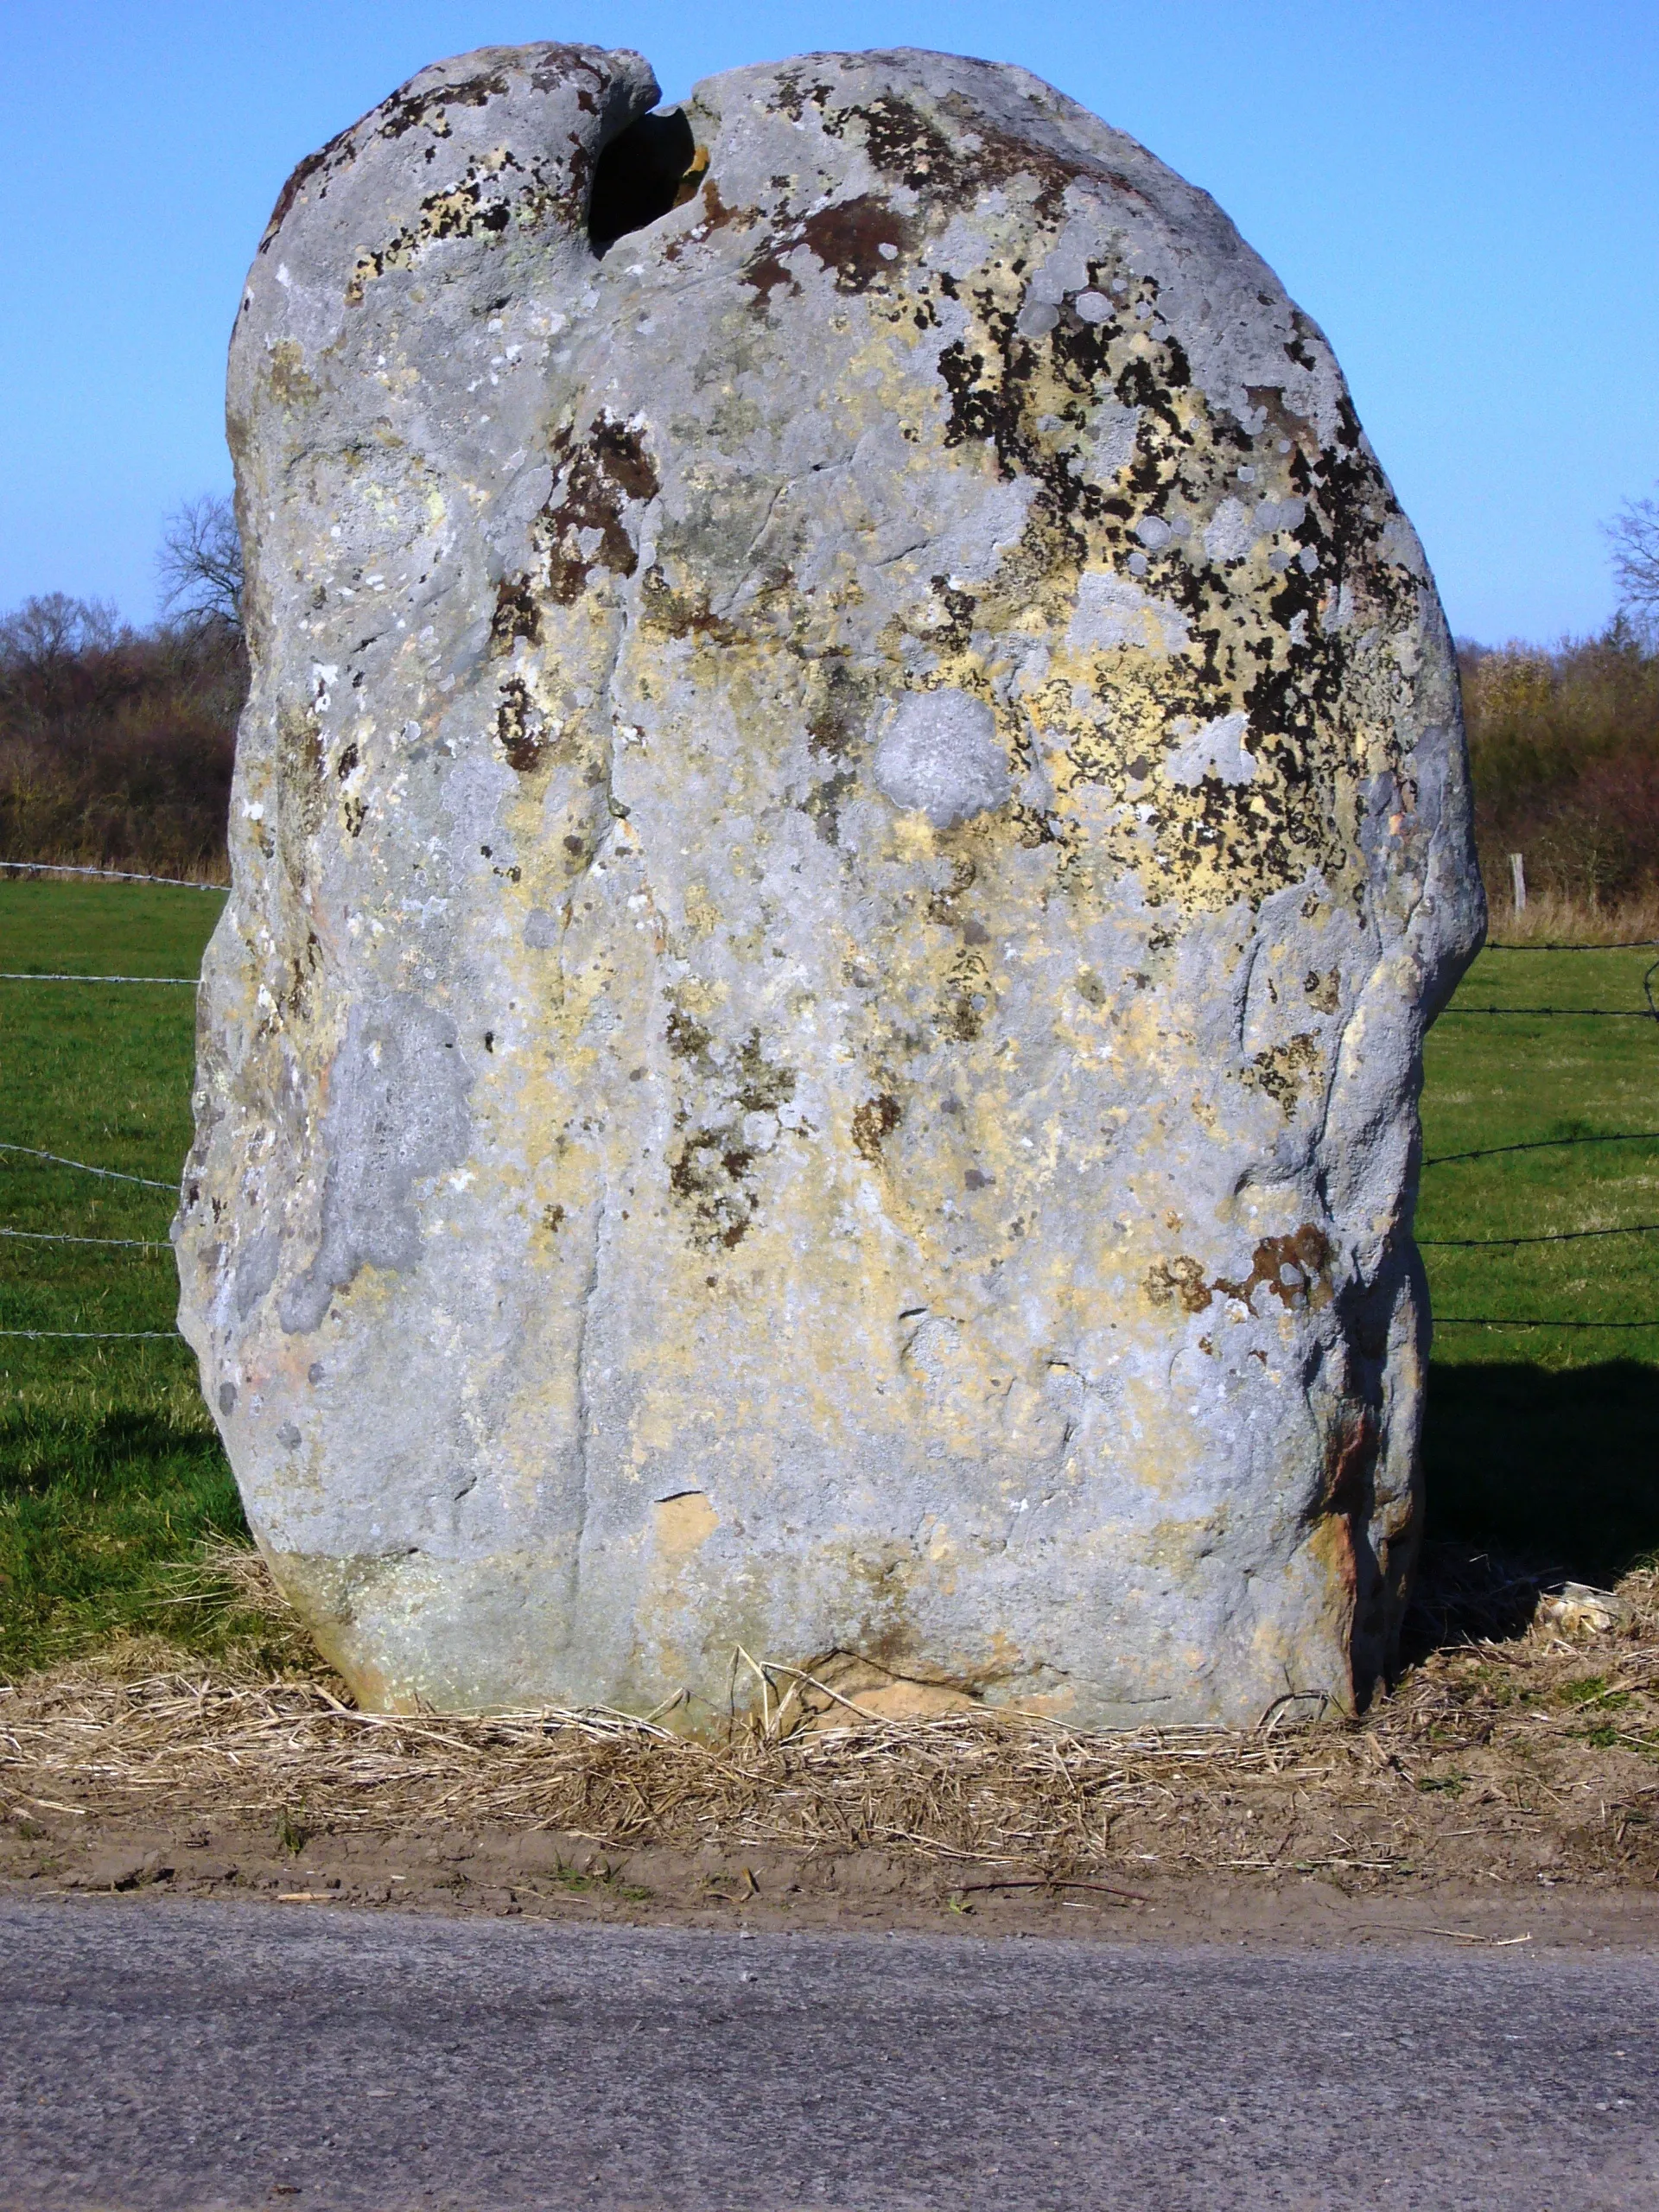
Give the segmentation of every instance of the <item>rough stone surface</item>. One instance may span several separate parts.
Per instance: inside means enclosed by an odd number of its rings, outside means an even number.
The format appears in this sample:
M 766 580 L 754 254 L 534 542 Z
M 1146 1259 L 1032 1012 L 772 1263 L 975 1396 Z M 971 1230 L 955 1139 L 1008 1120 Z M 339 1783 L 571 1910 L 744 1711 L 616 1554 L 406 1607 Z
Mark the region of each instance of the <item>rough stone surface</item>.
M 1481 935 L 1454 669 L 1433 585 L 1319 334 L 1211 203 L 1131 142 L 1020 71 L 917 52 L 817 56 L 708 82 L 677 121 L 635 125 L 659 95 L 640 56 L 550 46 L 487 50 L 429 69 L 295 173 L 253 265 L 233 344 L 230 392 L 256 673 L 238 745 L 232 895 L 203 981 L 198 1127 L 178 1224 L 183 1313 L 261 1545 L 365 1703 L 660 1705 L 695 1728 L 756 1694 L 753 1661 L 826 1670 L 906 1711 L 979 1698 L 1090 1722 L 1254 1719 L 1284 1698 L 1345 1705 L 1387 1665 L 1416 1539 L 1427 1306 L 1411 1236 L 1421 1037 Z

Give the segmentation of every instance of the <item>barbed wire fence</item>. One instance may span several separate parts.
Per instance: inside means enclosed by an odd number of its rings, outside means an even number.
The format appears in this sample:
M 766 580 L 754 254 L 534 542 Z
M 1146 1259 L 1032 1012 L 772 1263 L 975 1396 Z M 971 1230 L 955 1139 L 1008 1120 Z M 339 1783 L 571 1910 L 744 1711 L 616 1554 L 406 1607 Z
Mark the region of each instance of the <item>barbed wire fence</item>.
M 1656 996 L 1658 957 L 1642 978 L 1645 1007 L 1626 1008 L 1448 1005 L 1440 1016 L 1659 1020 L 1659 1000 Z M 1659 1329 L 1659 1316 L 1605 1321 L 1571 1317 L 1525 1318 L 1441 1313 L 1434 1316 L 1435 1325 L 1515 1330 L 1625 1332 Z M 1612 1237 L 1659 1235 L 1659 1222 L 1474 1239 L 1420 1237 L 1415 1241 L 1425 1249 L 1510 1249 Z M 1429 1156 L 1421 1162 L 1423 1170 L 1538 1150 L 1605 1144 L 1659 1143 L 1659 1131 L 1579 1134 Z M 0 861 L 0 869 L 160 885 L 226 894 L 229 887 L 180 878 L 45 861 Z M 197 977 L 0 970 L 0 982 L 196 988 Z M 1 1140 L 0 1152 L 176 1195 L 177 1185 Z M 176 1331 L 80 1331 L 0 1328 L 0 1338 L 93 1342 L 181 1340 Z M 165 1240 L 93 1236 L 0 1227 L 0 1238 L 29 1243 L 113 1247 L 160 1253 L 172 1249 Z M 1599 954 L 1659 949 L 1659 940 L 1638 939 L 1599 945 L 1553 942 L 1492 944 L 1484 949 L 1492 952 Z
M 3 860 L 0 870 L 37 878 L 54 876 L 157 885 L 226 896 L 229 886 L 197 880 L 60 862 Z M 0 971 L 0 982 L 195 988 L 198 978 L 152 976 L 96 975 L 49 971 Z M 177 1195 L 175 1183 L 99 1166 L 15 1142 L 0 1141 L 0 1153 L 73 1170 L 108 1180 L 128 1183 Z M 176 1329 L 132 1331 L 0 1329 L 0 1339 L 86 1343 L 182 1341 Z M 69 1233 L 0 1227 L 0 1237 L 9 1242 L 123 1249 L 153 1253 L 171 1252 L 167 1240 L 88 1236 Z
M 1646 1005 L 1640 1008 L 1567 1008 L 1550 1007 L 1446 1006 L 1440 1016 L 1655 1020 L 1659 1025 L 1659 1001 L 1655 1000 L 1659 958 L 1645 970 L 1641 985 Z M 1576 1317 L 1522 1318 L 1504 1316 L 1436 1313 L 1434 1325 L 1507 1330 L 1629 1332 L 1659 1329 L 1659 1316 L 1592 1321 Z M 1659 1233 L 1659 1224 L 1638 1224 L 1621 1227 L 1548 1232 L 1510 1237 L 1417 1238 L 1421 1249 L 1458 1249 L 1511 1248 L 1624 1236 L 1645 1236 Z M 1593 1144 L 1659 1142 L 1659 1131 L 1610 1134 L 1586 1134 L 1534 1141 L 1424 1159 L 1423 1169 L 1532 1151 Z M 1494 944 L 1484 949 L 1494 952 L 1576 954 L 1659 950 L 1659 942 L 1643 938 L 1598 946 L 1554 942 Z

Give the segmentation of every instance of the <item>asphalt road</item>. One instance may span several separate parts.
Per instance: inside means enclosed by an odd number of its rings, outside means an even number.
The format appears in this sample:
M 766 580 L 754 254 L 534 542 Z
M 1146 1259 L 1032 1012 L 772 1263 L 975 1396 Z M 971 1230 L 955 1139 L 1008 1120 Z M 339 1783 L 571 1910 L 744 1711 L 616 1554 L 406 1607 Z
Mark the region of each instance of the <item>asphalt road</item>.
M 724 1934 L 143 1900 L 0 1907 L 0 2205 L 46 2212 L 66 2207 L 196 2212 L 196 2208 L 593 2208 L 594 2212 L 944 2212 L 1344 2207 L 1543 2212 L 1659 2206 L 1659 1957 L 1645 1952 L 1228 1949 L 907 1936 Z

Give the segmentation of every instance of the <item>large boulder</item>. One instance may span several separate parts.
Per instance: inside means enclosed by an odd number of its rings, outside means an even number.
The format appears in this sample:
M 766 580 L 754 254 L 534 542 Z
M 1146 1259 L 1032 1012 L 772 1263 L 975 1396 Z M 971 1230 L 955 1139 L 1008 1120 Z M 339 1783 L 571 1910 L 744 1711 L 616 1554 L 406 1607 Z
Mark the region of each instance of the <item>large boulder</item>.
M 1121 134 L 1020 70 L 914 51 L 817 56 L 716 78 L 669 117 L 639 55 L 542 45 L 480 52 L 427 70 L 294 174 L 248 277 L 229 374 L 253 668 L 232 802 L 233 887 L 202 982 L 198 1129 L 179 1217 L 183 1323 L 272 1570 L 366 1706 L 664 1705 L 695 1729 L 804 1669 L 899 1712 L 975 1699 L 1091 1723 L 1253 1720 L 1279 1702 L 1348 1707 L 1389 1664 L 1418 1537 L 1427 1300 L 1411 1236 L 1421 1037 L 1482 932 L 1453 658 L 1424 557 L 1362 433 L 1327 343 L 1211 201 Z

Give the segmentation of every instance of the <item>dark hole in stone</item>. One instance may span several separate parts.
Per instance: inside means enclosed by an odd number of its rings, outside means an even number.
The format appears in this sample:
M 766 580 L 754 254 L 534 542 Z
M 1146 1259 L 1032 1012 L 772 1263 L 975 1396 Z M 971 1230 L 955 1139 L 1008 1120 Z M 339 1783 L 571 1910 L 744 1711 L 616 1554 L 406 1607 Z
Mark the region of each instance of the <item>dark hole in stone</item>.
M 590 241 L 601 253 L 618 238 L 658 221 L 677 204 L 682 186 L 697 156 L 691 124 L 682 110 L 664 115 L 646 114 L 605 146 L 595 167 L 588 224 Z

